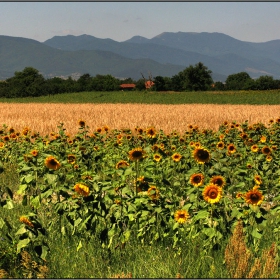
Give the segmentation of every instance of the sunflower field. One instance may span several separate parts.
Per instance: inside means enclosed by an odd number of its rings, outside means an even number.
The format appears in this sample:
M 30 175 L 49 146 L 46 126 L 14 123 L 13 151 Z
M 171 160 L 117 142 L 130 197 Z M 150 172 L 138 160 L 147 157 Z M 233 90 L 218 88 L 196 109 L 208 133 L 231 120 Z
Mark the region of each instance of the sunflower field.
M 0 150 L 1 172 L 9 165 L 15 166 L 20 182 L 16 192 L 7 186 L 1 186 L 0 200 L 1 208 L 12 211 L 16 203 L 22 205 L 22 211 L 14 225 L 5 217 L 0 217 L 1 238 L 15 246 L 18 254 L 24 250 L 32 251 L 45 261 L 51 251 L 47 239 L 48 233 L 52 232 L 62 236 L 76 236 L 79 240 L 76 250 L 79 251 L 83 244 L 95 238 L 104 250 L 123 246 L 133 240 L 143 244 L 156 244 L 160 242 L 175 247 L 187 239 L 203 241 L 204 248 L 218 248 L 223 240 L 229 238 L 238 222 L 242 222 L 247 243 L 257 247 L 268 227 L 278 236 L 280 227 L 279 189 L 280 185 L 280 118 L 269 120 L 266 125 L 261 123 L 250 124 L 224 121 L 217 131 L 202 129 L 194 125 L 189 125 L 185 133 L 172 132 L 167 134 L 163 131 L 154 127 L 127 129 L 115 129 L 104 126 L 91 131 L 84 120 L 77 121 L 77 134 L 70 136 L 62 122 L 56 131 L 44 136 L 33 132 L 27 127 L 20 131 L 4 125 L 1 130 Z M 12 227 L 17 227 L 16 233 L 12 235 Z

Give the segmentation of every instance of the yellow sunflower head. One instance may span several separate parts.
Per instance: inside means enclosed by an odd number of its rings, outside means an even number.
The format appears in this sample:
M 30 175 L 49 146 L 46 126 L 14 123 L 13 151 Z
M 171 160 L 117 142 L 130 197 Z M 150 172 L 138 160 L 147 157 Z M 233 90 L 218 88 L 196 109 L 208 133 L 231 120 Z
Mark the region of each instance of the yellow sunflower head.
M 90 191 L 89 192 L 89 188 L 86 186 L 82 184 L 77 184 L 74 186 L 74 190 L 79 194 L 83 196 L 88 196 Z
M 228 153 L 231 154 L 235 153 L 236 151 L 235 145 L 233 144 L 229 144 L 227 147 Z
M 225 145 L 224 146 L 224 142 L 220 141 L 219 141 L 216 146 L 218 149 L 223 149 Z
M 267 155 L 266 157 L 266 161 L 270 162 L 272 160 L 272 156 L 271 155 Z M 0 144 L 1 144 L 1 143 L 0 142 Z M 0 146 L 0 148 L 1 148 L 1 147 Z
M 197 187 L 201 186 L 204 182 L 204 175 L 201 173 L 196 173 L 192 175 L 191 175 L 190 179 L 190 183 L 194 186 Z
M 156 153 L 155 155 L 154 153 L 153 159 L 158 162 L 162 159 L 162 156 L 160 154 Z
M 178 162 L 181 160 L 182 156 L 180 153 L 174 153 L 172 156 L 173 161 Z
M 266 136 L 261 136 L 260 141 L 261 143 L 265 143 L 266 141 Z
M 128 162 L 124 160 L 120 160 L 116 165 L 116 169 L 125 168 L 129 166 L 129 163 Z
M 72 154 L 69 154 L 67 157 L 68 163 L 74 164 L 76 160 L 76 156 Z
M 260 175 L 255 175 L 254 178 L 255 183 L 258 185 L 262 184 L 262 180 Z
M 214 184 L 209 184 L 211 185 L 206 186 L 203 191 L 203 197 L 205 201 L 212 204 L 214 203 L 218 203 L 220 200 L 222 196 L 222 188 Z
M 0 148 L 4 148 L 5 144 L 2 142 L 0 142 Z
M 129 156 L 130 160 L 135 161 L 139 160 L 143 158 L 145 154 L 145 151 L 141 148 L 135 148 L 130 151 L 129 152 Z
M 244 195 L 245 201 L 249 204 L 255 205 L 259 205 L 263 202 L 264 198 L 264 197 L 260 191 L 259 192 L 258 187 L 254 187 L 253 189 L 249 191 Z
M 37 157 L 39 152 L 37 151 L 39 150 L 33 150 L 29 153 L 31 153 L 33 157 Z
M 158 200 L 160 197 L 160 193 L 156 186 L 150 186 L 150 187 L 147 192 L 148 196 L 154 201 Z
M 193 153 L 193 156 L 196 161 L 200 164 L 208 163 L 210 161 L 211 157 L 211 156 L 208 150 L 204 148 L 196 148 Z
M 257 153 L 259 149 L 257 145 L 255 144 L 251 146 L 251 151 L 256 153 L 256 151 Z
M 155 138 L 156 136 L 156 132 L 155 128 L 151 127 L 151 128 L 146 129 L 146 133 L 149 138 Z
M 59 162 L 55 157 L 51 156 L 50 156 L 46 158 L 45 161 L 45 166 L 50 169 L 56 170 L 60 168 L 61 164 Z
M 174 215 L 174 217 L 175 221 L 181 224 L 184 224 L 187 220 L 189 217 L 189 213 L 185 210 L 177 210 Z
M 262 153 L 266 155 L 267 155 L 271 154 L 272 150 L 269 148 L 271 147 L 265 146 L 262 148 Z
M 226 182 L 225 178 L 224 177 L 219 175 L 217 175 L 213 176 L 210 180 L 210 183 L 213 184 L 214 184 L 222 188 L 225 186 Z

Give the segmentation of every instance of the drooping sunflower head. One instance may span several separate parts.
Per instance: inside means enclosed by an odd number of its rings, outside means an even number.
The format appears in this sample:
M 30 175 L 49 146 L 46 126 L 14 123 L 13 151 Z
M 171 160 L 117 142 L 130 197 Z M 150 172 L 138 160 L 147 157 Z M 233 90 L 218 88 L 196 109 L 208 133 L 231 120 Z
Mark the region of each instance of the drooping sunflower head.
M 262 148 L 262 153 L 266 155 L 267 155 L 271 154 L 272 150 L 269 148 L 271 147 L 265 146 Z
M 158 162 L 162 159 L 162 156 L 160 154 L 156 153 L 155 155 L 154 153 L 153 159 Z
M 256 151 L 257 153 L 259 149 L 257 145 L 255 144 L 251 146 L 251 151 L 256 153 Z
M 55 170 L 59 169 L 61 165 L 58 160 L 54 157 L 52 156 L 50 156 L 46 158 L 45 161 L 45 166 L 50 169 Z
M 222 196 L 222 188 L 214 184 L 210 184 L 204 188 L 203 192 L 203 196 L 204 200 L 211 204 L 219 202 Z
M 235 145 L 233 144 L 229 144 L 227 147 L 228 153 L 231 154 L 235 153 L 236 151 Z
M 262 180 L 260 175 L 255 175 L 254 178 L 255 183 L 258 185 L 262 184 Z
M 190 179 L 190 183 L 194 186 L 197 187 L 201 186 L 204 182 L 204 175 L 201 173 L 196 173 L 192 175 L 191 175 Z
M 257 187 L 255 187 L 251 190 L 247 192 L 244 196 L 245 200 L 248 204 L 256 205 L 260 205 L 263 201 L 264 200 L 264 196 L 262 194 L 258 189 L 258 185 Z
M 196 161 L 200 164 L 208 163 L 210 161 L 211 157 L 211 156 L 208 150 L 204 148 L 196 148 L 193 153 L 193 156 Z
M 149 127 L 151 128 L 146 129 L 146 135 L 150 138 L 155 138 L 156 136 L 156 131 L 154 127 Z
M 172 156 L 173 161 L 178 162 L 181 160 L 182 156 L 180 153 L 174 153 Z
M 90 191 L 89 192 L 89 188 L 86 186 L 82 184 L 78 184 L 80 183 L 76 184 L 74 187 L 74 190 L 79 194 L 83 196 L 88 196 Z
M 130 160 L 135 161 L 139 160 L 143 158 L 145 154 L 145 151 L 141 148 L 135 148 L 130 151 L 129 152 L 129 156 Z
M 129 163 L 128 162 L 124 160 L 120 160 L 116 165 L 116 169 L 125 168 L 129 166 Z
M 224 177 L 219 175 L 217 175 L 213 176 L 210 180 L 210 183 L 213 184 L 214 184 L 222 188 L 225 186 L 226 182 L 225 178 Z
M 67 157 L 68 163 L 74 164 L 76 161 L 76 156 L 72 154 L 69 154 Z
M 148 196 L 154 201 L 158 200 L 160 197 L 160 193 L 157 187 L 155 186 L 150 186 L 150 187 L 147 192 Z
M 185 210 L 177 210 L 174 215 L 174 217 L 175 221 L 181 224 L 184 224 L 187 220 L 189 217 L 189 213 Z
M 79 120 L 79 122 L 78 123 L 80 127 L 85 127 L 86 124 L 84 120 Z
M 28 226 L 33 228 L 34 226 L 32 222 L 26 217 L 25 216 L 21 216 L 19 219 L 19 221 L 27 225 Z

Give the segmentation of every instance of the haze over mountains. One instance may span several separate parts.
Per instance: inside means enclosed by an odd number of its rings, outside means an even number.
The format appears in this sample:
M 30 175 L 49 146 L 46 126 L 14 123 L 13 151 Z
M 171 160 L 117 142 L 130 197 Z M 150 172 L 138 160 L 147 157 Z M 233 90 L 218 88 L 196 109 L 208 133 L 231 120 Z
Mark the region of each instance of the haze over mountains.
M 241 41 L 221 33 L 165 32 L 150 39 L 139 36 L 135 36 L 125 42 L 118 42 L 111 39 L 102 39 L 87 35 L 75 36 L 71 35 L 63 36 L 55 36 L 42 43 L 32 39 L 4 36 L 0 36 L 0 80 L 5 79 L 14 75 L 14 71 L 22 71 L 26 66 L 31 66 L 39 70 L 45 77 L 62 76 L 66 77 L 70 76 L 77 77 L 83 74 L 88 73 L 93 76 L 100 74 L 104 75 L 109 74 L 119 78 L 130 77 L 137 80 L 141 78 L 141 73 L 147 76 L 149 72 L 154 76 L 166 76 L 171 77 L 189 66 L 201 62 L 213 72 L 212 76 L 215 81 L 224 81 L 228 75 L 244 71 L 246 71 L 253 79 L 266 74 L 279 80 L 280 74 L 280 40 L 275 40 L 262 43 L 256 43 Z

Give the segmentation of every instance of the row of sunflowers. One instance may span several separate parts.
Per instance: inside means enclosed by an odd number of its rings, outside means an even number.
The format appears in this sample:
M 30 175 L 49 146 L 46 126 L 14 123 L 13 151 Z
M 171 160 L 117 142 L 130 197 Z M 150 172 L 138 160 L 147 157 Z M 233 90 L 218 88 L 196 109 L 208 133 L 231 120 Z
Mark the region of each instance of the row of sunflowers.
M 228 237 L 239 220 L 243 222 L 248 242 L 258 243 L 269 225 L 277 233 L 280 223 L 279 214 L 280 160 L 279 154 L 280 136 L 280 118 L 269 120 L 267 125 L 260 123 L 255 124 L 230 122 L 226 121 L 220 126 L 218 131 L 201 129 L 194 125 L 189 125 L 184 134 L 174 131 L 168 134 L 153 127 L 145 129 L 138 127 L 131 129 L 111 129 L 107 126 L 97 128 L 92 133 L 84 120 L 79 120 L 79 128 L 76 135 L 69 135 L 61 122 L 57 131 L 44 136 L 25 128 L 20 132 L 6 126 L 1 130 L 0 151 L 1 161 L 5 164 L 11 162 L 17 166 L 20 182 L 17 193 L 20 197 L 20 203 L 28 209 L 19 218 L 18 251 L 27 246 L 42 246 L 41 255 L 45 257 L 48 245 L 44 243 L 44 234 L 49 231 L 56 231 L 62 234 L 76 235 L 82 239 L 89 239 L 93 236 L 98 237 L 103 247 L 109 247 L 129 242 L 130 238 L 136 238 L 143 242 L 171 242 L 173 246 L 187 238 L 202 238 L 206 246 L 219 244 L 221 240 Z M 13 201 L 9 187 L 4 197 L 7 205 Z

